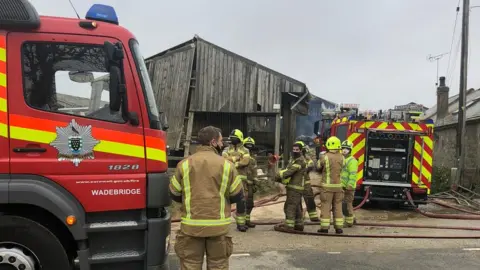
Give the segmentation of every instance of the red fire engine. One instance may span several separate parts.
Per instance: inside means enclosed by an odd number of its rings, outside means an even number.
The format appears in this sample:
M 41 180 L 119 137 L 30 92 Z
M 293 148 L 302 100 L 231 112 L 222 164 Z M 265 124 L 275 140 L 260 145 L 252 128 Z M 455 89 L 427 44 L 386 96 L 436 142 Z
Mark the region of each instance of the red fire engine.
M 336 116 L 332 121 L 328 111 L 321 124 L 323 131 L 319 136 L 323 142 L 330 136 L 336 136 L 342 141 L 348 139 L 355 145 L 351 153 L 359 162 L 357 178 L 357 186 L 356 199 L 361 200 L 365 195 L 366 190 L 370 190 L 369 201 L 385 201 L 406 204 L 407 200 L 405 190 L 410 191 L 416 204 L 426 203 L 427 197 L 430 192 L 432 180 L 433 134 L 433 123 L 420 122 L 414 119 L 397 121 L 379 113 L 366 120 L 358 111 L 358 105 L 352 104 L 345 105 L 341 104 L 336 112 Z M 320 129 L 317 124 L 317 135 Z
M 28 0 L 2 0 L 0 7 L 0 268 L 32 270 L 36 269 L 63 270 L 77 268 L 83 270 L 108 269 L 123 270 L 167 268 L 170 228 L 170 215 L 166 209 L 171 203 L 168 190 L 167 161 L 165 142 L 166 136 L 155 101 L 151 84 L 137 40 L 130 32 L 119 26 L 114 8 L 103 5 L 93 5 L 85 19 L 75 19 L 39 16 Z

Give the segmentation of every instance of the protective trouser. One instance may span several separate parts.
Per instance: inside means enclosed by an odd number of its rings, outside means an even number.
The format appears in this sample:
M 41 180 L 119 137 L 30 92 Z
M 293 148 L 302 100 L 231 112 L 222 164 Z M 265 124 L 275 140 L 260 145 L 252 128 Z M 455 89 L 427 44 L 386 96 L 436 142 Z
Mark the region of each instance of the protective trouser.
M 321 210 L 320 225 L 321 229 L 326 229 L 327 231 L 330 227 L 330 223 L 331 211 L 333 211 L 334 225 L 334 229 L 343 229 L 344 220 L 342 210 L 342 203 L 344 196 L 344 191 L 335 192 L 322 190 L 320 195 L 321 203 Z
M 246 199 L 246 221 L 247 223 L 250 222 L 250 216 L 252 211 L 254 207 L 254 185 L 252 184 L 245 184 L 246 188 L 243 190 L 245 190 L 247 194 Z
M 345 224 L 350 227 L 353 226 L 355 218 L 353 204 L 354 199 L 354 195 L 355 191 L 353 190 L 345 190 L 344 197 L 344 201 L 346 205 L 345 218 Z
M 235 218 L 237 226 L 245 226 L 246 222 L 246 213 L 247 201 L 246 199 L 248 195 L 247 186 L 245 181 L 242 182 L 242 183 L 244 187 L 244 199 L 236 204 L 237 209 Z
M 233 251 L 233 244 L 231 236 L 225 235 L 214 237 L 193 237 L 185 234 L 179 231 L 176 237 L 176 242 L 174 248 L 180 262 L 181 270 L 202 270 L 204 256 L 206 253 L 207 269 L 210 270 L 229 270 L 229 258 Z
M 318 217 L 314 196 L 313 190 L 310 184 L 305 184 L 304 189 L 305 187 L 304 196 L 303 196 L 306 206 L 307 210 L 310 220 L 317 220 L 318 222 Z
M 293 228 L 296 226 L 304 226 L 303 213 L 302 202 L 303 192 L 287 188 L 286 191 L 287 197 L 284 206 L 285 218 L 286 216 L 285 223 L 287 227 Z

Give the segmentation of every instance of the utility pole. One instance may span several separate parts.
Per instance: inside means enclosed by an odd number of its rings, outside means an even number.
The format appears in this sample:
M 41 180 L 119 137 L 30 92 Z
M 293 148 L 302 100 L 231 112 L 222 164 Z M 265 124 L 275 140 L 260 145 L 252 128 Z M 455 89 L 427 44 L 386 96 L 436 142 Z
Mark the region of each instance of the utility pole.
M 459 108 L 457 128 L 457 149 L 458 166 L 457 164 L 458 170 L 456 180 L 458 184 L 461 178 L 462 180 L 464 175 L 465 161 L 465 151 L 466 147 L 465 143 L 466 139 L 466 100 L 468 61 L 468 51 L 469 29 L 470 0 L 463 0 L 462 28 L 461 47 L 461 61 L 460 74 L 459 97 Z
M 427 58 L 430 62 L 432 62 L 436 61 L 436 76 L 437 80 L 435 84 L 437 86 L 438 86 L 439 80 L 439 60 L 444 56 L 450 53 L 447 52 L 445 53 L 433 56 L 432 55 L 428 55 Z

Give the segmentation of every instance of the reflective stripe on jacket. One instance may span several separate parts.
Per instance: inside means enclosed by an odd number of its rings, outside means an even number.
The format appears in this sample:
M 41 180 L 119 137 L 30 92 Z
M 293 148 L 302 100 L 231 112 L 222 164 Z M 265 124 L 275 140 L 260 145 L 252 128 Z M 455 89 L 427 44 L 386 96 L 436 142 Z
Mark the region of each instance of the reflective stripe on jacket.
M 306 171 L 306 163 L 304 157 L 300 157 L 294 160 L 293 160 L 288 164 L 286 168 L 278 172 L 277 178 L 281 180 L 282 183 L 286 185 L 287 188 L 303 192 L 304 188 L 304 184 Z
M 234 163 L 239 175 L 241 175 L 244 181 L 245 180 L 246 182 L 248 170 L 248 166 L 250 161 L 250 154 L 248 149 L 241 144 L 240 144 L 235 147 L 233 145 L 226 147 L 222 153 L 222 156 L 228 160 Z
M 305 179 L 305 185 L 311 185 L 311 179 L 309 174 L 314 168 L 314 164 L 313 160 L 308 157 L 304 160 L 306 160 L 306 166 Z
M 358 163 L 356 159 L 352 156 L 350 156 L 345 159 L 345 164 L 342 169 L 341 173 L 342 187 L 347 189 L 350 190 L 355 190 L 356 188 L 356 184 L 358 167 Z
M 257 162 L 255 156 L 250 156 L 250 161 L 248 166 L 247 175 L 247 183 L 251 185 L 254 184 L 257 179 Z
M 321 156 L 318 161 L 318 168 L 322 173 L 321 185 L 325 190 L 334 192 L 338 191 L 342 191 L 341 177 L 340 176 L 344 163 L 344 159 L 343 155 L 339 152 L 328 152 Z
M 219 155 L 213 147 L 205 146 L 198 147 L 196 153 L 178 163 L 175 173 L 171 178 L 170 183 L 170 191 L 175 195 L 182 196 L 181 219 L 181 231 L 188 235 L 198 237 L 210 237 L 228 234 L 231 219 L 231 207 L 229 198 L 236 195 L 243 190 L 241 177 L 238 176 L 233 164 Z

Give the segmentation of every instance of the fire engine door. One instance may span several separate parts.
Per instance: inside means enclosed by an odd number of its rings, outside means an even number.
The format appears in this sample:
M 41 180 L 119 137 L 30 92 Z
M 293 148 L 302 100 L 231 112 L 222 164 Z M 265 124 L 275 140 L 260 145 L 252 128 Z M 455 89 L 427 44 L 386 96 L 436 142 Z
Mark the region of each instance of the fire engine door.
M 6 66 L 7 68 L 6 48 L 6 36 L 2 33 L 0 33 L 0 190 L 1 188 L 1 183 L 3 176 L 8 180 L 9 166 L 9 145 L 8 136 L 7 95 L 7 73 Z
M 9 103 L 11 174 L 37 175 L 38 179 L 53 180 L 69 191 L 80 200 L 86 211 L 97 211 L 141 208 L 145 206 L 145 196 L 146 180 L 144 140 L 142 122 L 136 126 L 128 123 L 120 113 L 111 113 L 109 106 L 109 73 L 105 66 L 104 41 L 118 42 L 110 38 L 74 35 L 62 35 L 38 33 L 14 33 L 9 35 L 8 43 L 9 47 L 8 58 L 11 62 L 8 67 L 8 74 L 18 74 L 9 78 Z M 127 90 L 129 111 L 141 114 L 135 86 L 126 52 L 123 72 Z M 128 44 L 123 44 L 124 48 L 128 48 Z

